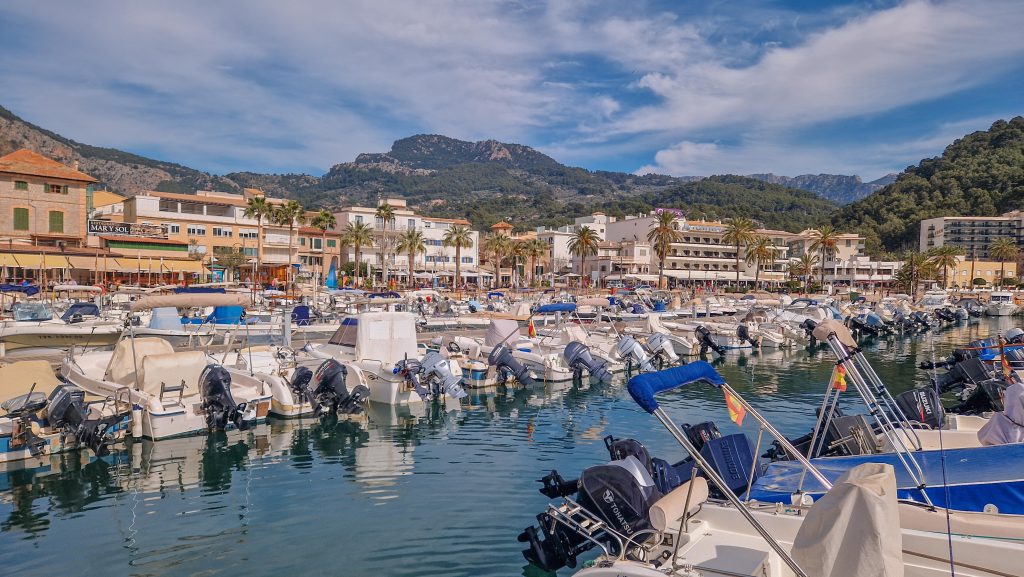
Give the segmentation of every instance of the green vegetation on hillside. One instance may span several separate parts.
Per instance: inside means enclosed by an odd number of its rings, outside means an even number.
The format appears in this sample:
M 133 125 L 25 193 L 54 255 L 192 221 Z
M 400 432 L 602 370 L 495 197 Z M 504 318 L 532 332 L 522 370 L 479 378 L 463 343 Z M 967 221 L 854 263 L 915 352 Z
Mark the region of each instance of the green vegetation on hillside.
M 832 223 L 845 230 L 854 230 L 866 236 L 868 251 L 874 253 L 912 249 L 918 247 L 919 225 L 922 219 L 944 216 L 995 216 L 1011 210 L 1024 208 L 1024 117 L 1016 117 L 1009 121 L 998 120 L 986 131 L 978 131 L 953 142 L 941 156 L 921 161 L 918 165 L 909 167 L 891 184 L 863 199 L 844 207 L 833 216 Z

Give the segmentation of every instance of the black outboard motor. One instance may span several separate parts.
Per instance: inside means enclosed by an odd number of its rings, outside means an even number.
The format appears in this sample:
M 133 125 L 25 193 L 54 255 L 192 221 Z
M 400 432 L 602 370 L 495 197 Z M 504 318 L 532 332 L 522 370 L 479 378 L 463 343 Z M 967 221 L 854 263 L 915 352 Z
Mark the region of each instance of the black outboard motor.
M 51 393 L 47 409 L 47 419 L 51 427 L 55 429 L 60 428 L 68 435 L 73 437 L 79 445 L 90 448 L 98 458 L 109 454 L 109 445 L 113 439 L 113 429 L 123 418 L 114 414 L 100 418 L 89 418 L 89 409 L 84 400 L 85 394 L 83 390 L 71 385 L 59 385 Z
M 568 364 L 573 370 L 576 378 L 581 378 L 584 371 L 601 382 L 609 382 L 613 379 L 611 373 L 607 370 L 605 361 L 596 359 L 591 353 L 589 347 L 577 341 L 573 341 L 568 344 L 563 352 L 563 356 Z
M 495 367 L 498 372 L 503 376 L 502 381 L 506 380 L 509 375 L 514 376 L 519 383 L 528 386 L 536 384 L 529 371 L 521 362 L 514 358 L 510 349 L 504 345 L 497 345 L 492 350 L 488 357 L 488 364 Z
M 700 354 L 705 356 L 709 348 L 722 357 L 726 354 L 726 349 L 717 343 L 713 338 L 710 331 L 705 326 L 701 325 L 694 329 L 694 332 L 700 344 Z
M 335 359 L 329 359 L 320 364 L 315 373 L 306 367 L 297 367 L 292 377 L 290 385 L 296 396 L 310 403 L 316 416 L 332 415 L 340 412 L 344 414 L 360 414 L 363 410 L 363 404 L 369 393 L 368 387 L 358 385 L 349 391 L 347 385 L 347 368 Z
M 952 309 L 945 307 L 934 309 L 934 314 L 939 320 L 952 323 L 957 321 L 956 315 Z
M 246 403 L 236 403 L 230 391 L 231 379 L 230 373 L 220 365 L 208 365 L 200 375 L 200 389 L 203 401 L 202 408 L 206 413 L 207 428 L 212 431 L 218 431 L 225 430 L 228 424 L 232 423 L 240 430 L 246 430 L 254 423 L 250 420 L 245 419 Z
M 799 326 L 799 328 L 803 329 L 808 339 L 811 346 L 816 345 L 817 341 L 813 334 L 814 330 L 816 327 L 817 323 L 811 319 L 805 319 Z
M 919 423 L 933 429 L 941 428 L 945 416 L 945 412 L 938 395 L 932 386 L 912 389 L 899 394 L 894 397 L 897 406 L 906 418 L 910 421 Z
M 607 527 L 628 538 L 650 529 L 649 516 L 650 508 L 662 495 L 642 463 L 631 455 L 625 459 L 585 469 L 576 482 L 566 481 L 554 471 L 542 480 L 545 484 L 544 493 L 550 496 L 569 496 L 575 493 L 577 502 L 589 514 L 604 522 Z M 579 555 L 594 547 L 595 543 L 579 532 L 559 522 L 546 511 L 537 516 L 539 527 L 529 526 L 518 537 L 518 541 L 530 544 L 523 554 L 527 561 L 546 571 L 555 571 L 563 567 L 575 567 Z M 600 529 L 590 536 L 600 542 L 613 554 L 619 554 L 619 542 Z M 639 543 L 645 539 L 640 535 Z
M 760 346 L 759 340 L 751 336 L 749 328 L 745 323 L 742 323 L 737 326 L 737 336 L 740 341 L 749 343 L 752 347 L 756 348 Z

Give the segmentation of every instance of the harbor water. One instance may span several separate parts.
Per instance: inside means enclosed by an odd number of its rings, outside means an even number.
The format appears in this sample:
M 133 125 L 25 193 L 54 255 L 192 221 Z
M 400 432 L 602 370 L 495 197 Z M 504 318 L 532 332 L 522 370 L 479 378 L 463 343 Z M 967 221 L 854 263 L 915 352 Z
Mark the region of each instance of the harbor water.
M 77 453 L 58 455 L 33 468 L 0 472 L 0 566 L 3 574 L 26 577 L 94 573 L 140 576 L 282 575 L 395 576 L 506 576 L 543 574 L 526 568 L 515 536 L 546 506 L 536 480 L 554 468 L 572 478 L 584 467 L 608 460 L 603 440 L 606 435 L 640 438 L 656 455 L 678 460 L 683 454 L 656 421 L 633 404 L 621 380 L 611 385 L 555 385 L 473 391 L 459 404 L 371 408 L 367 421 L 277 421 L 248 432 L 132 444 L 98 461 Z M 827 349 L 730 353 L 718 368 L 725 378 L 787 435 L 797 436 L 810 430 L 834 363 Z M 1016 325 L 1014 319 L 1002 317 L 917 335 L 868 341 L 864 348 L 879 374 L 895 393 L 928 380 L 916 367 L 919 362 L 945 356 L 955 347 Z M 665 395 L 663 405 L 678 422 L 714 420 L 724 432 L 734 432 L 719 390 L 695 388 Z M 859 404 L 852 390 L 844 394 L 844 405 L 854 411 Z M 757 425 L 749 418 L 742 428 L 754 439 Z

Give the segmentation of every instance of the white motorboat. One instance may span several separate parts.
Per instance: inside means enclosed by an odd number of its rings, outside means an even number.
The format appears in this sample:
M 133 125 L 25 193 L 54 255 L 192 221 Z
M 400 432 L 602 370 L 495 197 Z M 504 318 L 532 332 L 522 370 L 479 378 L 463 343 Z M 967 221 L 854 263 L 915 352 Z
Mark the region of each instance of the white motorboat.
M 986 314 L 989 316 L 1011 316 L 1017 313 L 1019 308 L 1014 302 L 1014 296 L 1012 292 L 1004 291 L 992 291 L 990 300 L 986 308 Z
M 339 327 L 326 344 L 307 344 L 303 349 L 314 357 L 321 359 L 335 358 L 346 367 L 352 386 L 361 385 L 369 389 L 370 402 L 390 404 L 406 404 L 444 398 L 458 399 L 466 395 L 461 383 L 462 371 L 458 364 L 431 350 L 421 358 L 416 337 L 416 318 L 411 312 L 364 312 L 344 319 Z
M 63 349 L 73 346 L 105 346 L 114 343 L 120 336 L 123 326 L 119 323 L 100 319 L 98 307 L 91 303 L 77 303 L 64 312 L 64 317 L 55 317 L 53 310 L 46 303 L 35 301 L 23 301 L 12 305 L 13 319 L 5 321 L 0 325 L 0 357 L 10 350 L 29 348 L 48 348 Z
M 155 440 L 232 428 L 245 429 L 267 418 L 270 406 L 270 396 L 263 381 L 243 374 L 231 374 L 207 353 L 199 350 L 176 351 L 168 341 L 153 337 L 134 337 L 129 326 L 125 335 L 111 351 L 97 351 L 68 355 L 62 364 L 61 373 L 64 378 L 90 393 L 105 397 L 126 398 L 139 409 L 133 411 L 133 436 L 144 436 Z M 243 295 L 205 293 L 146 297 L 134 302 L 132 312 L 157 307 L 201 306 L 209 301 L 223 307 L 249 300 Z

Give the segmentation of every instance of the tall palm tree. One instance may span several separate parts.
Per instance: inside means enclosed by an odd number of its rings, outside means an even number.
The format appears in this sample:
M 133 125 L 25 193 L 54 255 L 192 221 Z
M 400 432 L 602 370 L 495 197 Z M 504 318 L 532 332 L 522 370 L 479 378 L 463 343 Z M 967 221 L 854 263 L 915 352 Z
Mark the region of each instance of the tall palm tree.
M 522 251 L 523 256 L 529 259 L 531 264 L 530 281 L 531 286 L 536 285 L 536 280 L 537 260 L 549 252 L 549 247 L 546 242 L 538 238 L 534 238 L 523 242 Z
M 382 280 L 386 284 L 388 280 L 388 271 L 387 260 L 390 255 L 392 247 L 392 234 L 394 231 L 396 216 L 394 208 L 389 204 L 385 202 L 379 205 L 375 212 L 375 217 L 381 224 L 380 233 L 380 237 L 378 241 L 379 254 L 381 258 Z
M 810 246 L 810 251 L 816 251 L 819 253 L 820 273 L 820 285 L 824 288 L 824 278 L 826 257 L 835 254 L 840 233 L 832 225 L 824 225 L 820 227 L 812 230 L 812 242 Z
M 739 286 L 740 272 L 741 248 L 750 244 L 754 239 L 756 235 L 757 226 L 755 222 L 749 218 L 745 217 L 735 217 L 728 220 L 722 240 L 726 243 L 736 248 L 736 281 L 737 287 Z
M 493 263 L 494 268 L 495 286 L 500 280 L 500 269 L 502 261 L 508 256 L 511 245 L 509 237 L 499 234 L 495 234 L 488 237 L 483 243 L 482 247 L 489 260 Z
M 761 270 L 766 264 L 770 264 L 774 262 L 777 249 L 768 237 L 759 235 L 748 245 L 746 256 L 746 264 L 755 266 L 755 287 L 757 287 L 759 282 L 759 274 Z
M 906 288 L 908 292 L 912 297 L 916 297 L 917 288 L 921 281 L 932 278 L 936 275 L 938 270 L 933 260 L 926 255 L 916 251 L 908 251 L 903 258 L 903 263 L 896 276 L 897 283 Z
M 337 220 L 333 213 L 326 209 L 321 209 L 311 222 L 311 226 L 320 230 L 322 234 L 322 249 L 323 273 L 326 279 L 326 271 L 328 267 L 326 232 L 331 229 L 337 227 Z
M 296 226 L 304 224 L 306 220 L 304 209 L 298 201 L 294 200 L 290 200 L 285 203 L 276 207 L 272 212 L 271 219 L 274 223 L 280 226 L 287 226 L 289 231 L 289 239 L 288 266 L 286 275 L 286 279 L 290 286 L 293 279 L 292 252 L 294 240 L 294 230 Z
M 413 280 L 415 258 L 417 254 L 424 253 L 426 250 L 425 238 L 422 232 L 414 229 L 407 230 L 398 237 L 397 252 L 408 254 L 408 273 L 407 282 L 408 286 L 412 286 Z
M 999 285 L 1002 286 L 1005 275 L 1005 263 L 1009 261 L 1016 261 L 1019 253 L 1019 249 L 1016 243 L 1012 238 L 1006 237 L 998 237 L 989 246 L 989 251 L 990 257 L 999 261 L 1001 265 L 1000 270 L 1000 280 Z
M 581 257 L 581 285 L 585 272 L 585 264 L 587 255 L 596 255 L 600 238 L 594 230 L 587 226 L 582 226 L 570 239 L 568 243 L 568 249 L 570 254 Z
M 472 232 L 468 227 L 456 224 L 450 227 L 445 233 L 442 240 L 442 245 L 446 247 L 455 247 L 455 272 L 456 276 L 455 285 L 457 287 L 461 286 L 462 282 L 461 271 L 461 252 L 463 248 L 471 248 L 473 245 L 473 237 Z
M 256 245 L 257 271 L 257 278 L 251 280 L 258 284 L 261 273 L 261 257 L 263 242 L 263 220 L 272 214 L 273 207 L 264 196 L 255 196 L 248 199 L 244 214 L 248 218 L 255 218 L 257 221 L 257 241 Z
M 927 254 L 935 267 L 942 271 L 943 283 L 943 288 L 948 288 L 948 269 L 952 268 L 955 269 L 960 257 L 964 255 L 963 249 L 957 246 L 948 244 L 929 250 Z
M 355 256 L 355 284 L 359 286 L 360 276 L 361 254 L 363 246 L 372 246 L 374 241 L 373 228 L 362 222 L 349 222 L 342 236 L 345 245 L 354 246 Z
M 806 252 L 797 259 L 791 261 L 789 266 L 790 274 L 803 277 L 804 293 L 808 292 L 809 280 L 818 262 L 818 257 L 812 252 Z
M 676 214 L 668 211 L 661 211 L 657 216 L 650 230 L 647 235 L 647 240 L 652 243 L 652 247 L 659 260 L 659 265 L 658 288 L 662 288 L 663 279 L 666 259 L 672 243 L 680 242 L 682 238 L 682 232 L 675 227 Z

